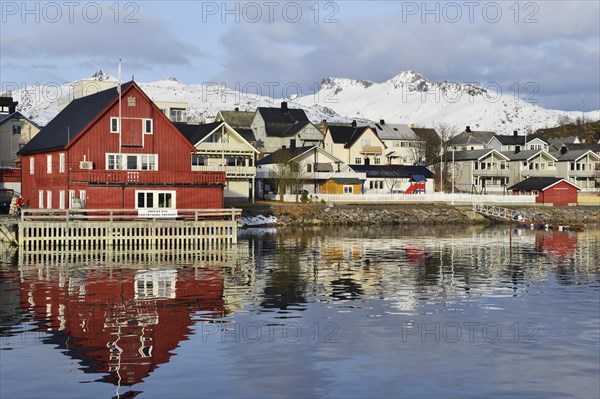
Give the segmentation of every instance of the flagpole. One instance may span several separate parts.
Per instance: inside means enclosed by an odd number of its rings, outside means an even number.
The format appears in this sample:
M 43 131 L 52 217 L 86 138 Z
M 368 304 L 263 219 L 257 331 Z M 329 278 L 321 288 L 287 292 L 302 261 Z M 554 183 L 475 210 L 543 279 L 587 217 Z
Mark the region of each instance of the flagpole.
M 118 92 L 118 97 L 119 117 L 118 121 L 119 127 L 118 125 L 119 135 L 119 154 L 121 153 L 122 139 L 122 118 L 121 95 L 121 76 L 122 70 L 121 59 L 119 59 L 118 74 L 118 84 L 117 88 Z M 119 160 L 120 163 L 122 163 L 122 160 Z M 119 170 L 121 167 L 121 165 L 119 165 Z

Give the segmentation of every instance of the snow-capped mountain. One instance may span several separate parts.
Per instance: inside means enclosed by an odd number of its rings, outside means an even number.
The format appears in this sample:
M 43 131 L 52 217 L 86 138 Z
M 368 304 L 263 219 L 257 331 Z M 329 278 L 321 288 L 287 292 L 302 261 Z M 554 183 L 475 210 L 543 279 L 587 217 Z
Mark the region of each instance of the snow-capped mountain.
M 474 130 L 488 130 L 507 135 L 515 130 L 531 132 L 541 128 L 557 126 L 567 117 L 574 120 L 581 116 L 581 112 L 570 112 L 546 109 L 517 98 L 511 94 L 499 94 L 474 85 L 448 82 L 432 82 L 413 71 L 405 71 L 382 83 L 344 78 L 328 78 L 323 80 L 319 91 L 315 94 L 287 99 L 289 108 L 304 108 L 311 120 L 316 123 L 325 118 L 328 122 L 373 121 L 384 119 L 390 123 L 416 124 L 425 127 L 432 127 L 439 123 L 446 123 L 461 132 L 467 124 Z M 220 85 L 198 84 L 185 84 L 172 77 L 151 83 L 137 83 L 154 101 L 183 102 L 188 104 L 187 118 L 192 121 L 211 122 L 219 110 L 231 110 L 237 107 L 243 111 L 253 111 L 258 107 L 279 107 L 282 100 L 233 90 Z M 13 98 L 19 102 L 18 110 L 43 126 L 58 113 L 60 100 L 69 97 L 74 83 L 68 83 L 63 85 L 29 86 L 12 92 Z M 117 78 L 101 70 L 89 78 L 102 82 L 117 82 Z M 585 113 L 586 121 L 600 120 L 600 110 Z
M 307 96 L 294 99 L 299 103 L 306 106 L 316 102 L 333 110 L 337 113 L 348 117 L 360 117 L 375 121 L 384 119 L 388 122 L 414 124 L 425 127 L 430 127 L 440 123 L 445 123 L 461 131 L 468 125 L 474 130 L 494 131 L 500 134 L 509 134 L 515 130 L 531 132 L 540 128 L 557 126 L 568 117 L 573 120 L 582 117 L 582 112 L 570 112 L 546 109 L 514 96 L 514 93 L 499 93 L 469 84 L 464 84 L 449 82 L 431 82 L 415 71 L 405 71 L 382 83 L 344 78 L 330 78 L 322 80 L 320 90 L 315 96 Z M 600 110 L 584 113 L 585 121 L 600 121 Z

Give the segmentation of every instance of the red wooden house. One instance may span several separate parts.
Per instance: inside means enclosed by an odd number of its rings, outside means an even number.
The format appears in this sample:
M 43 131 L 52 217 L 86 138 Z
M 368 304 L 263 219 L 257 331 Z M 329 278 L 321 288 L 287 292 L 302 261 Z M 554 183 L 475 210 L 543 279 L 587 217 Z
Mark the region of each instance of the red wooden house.
M 121 96 L 117 87 L 74 100 L 39 132 L 18 154 L 22 160 L 22 194 L 26 204 L 34 208 L 68 208 L 81 206 L 90 209 L 129 209 L 164 208 L 179 209 L 222 208 L 225 172 L 199 172 L 191 170 L 191 153 L 196 151 L 194 147 L 139 87 L 134 81 L 121 85 Z
M 556 206 L 566 206 L 572 204 L 577 204 L 577 199 L 578 193 L 581 189 L 577 186 L 569 182 L 564 179 L 552 177 L 530 177 L 508 188 L 514 195 L 524 194 L 529 195 L 533 194 L 536 195 L 536 203 L 549 204 Z

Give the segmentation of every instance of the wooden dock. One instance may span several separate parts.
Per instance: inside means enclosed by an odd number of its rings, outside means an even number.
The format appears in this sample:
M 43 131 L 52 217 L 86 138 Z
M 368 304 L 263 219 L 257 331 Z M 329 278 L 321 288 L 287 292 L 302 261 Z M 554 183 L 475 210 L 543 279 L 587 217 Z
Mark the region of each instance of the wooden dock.
M 134 209 L 121 210 L 107 209 L 94 210 L 78 209 L 61 210 L 41 209 L 23 209 L 18 223 L 17 242 L 19 250 L 19 256 L 41 254 L 97 253 L 106 256 L 128 255 L 153 253 L 160 254 L 178 251 L 204 251 L 224 248 L 237 243 L 238 220 L 242 211 L 238 209 L 172 210 L 165 212 L 140 212 Z

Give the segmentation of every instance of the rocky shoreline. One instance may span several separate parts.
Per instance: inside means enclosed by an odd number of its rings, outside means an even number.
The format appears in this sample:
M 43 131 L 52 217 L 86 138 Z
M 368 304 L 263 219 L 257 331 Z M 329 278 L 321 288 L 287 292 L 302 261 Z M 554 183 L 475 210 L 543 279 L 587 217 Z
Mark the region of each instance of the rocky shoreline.
M 242 215 L 245 219 L 249 219 L 258 217 L 267 224 L 273 226 L 348 226 L 363 225 L 367 226 L 388 225 L 466 225 L 503 223 L 491 220 L 473 211 L 470 206 L 431 205 L 423 204 L 379 204 L 375 205 L 369 204 L 354 205 L 329 203 L 325 205 L 305 204 L 263 205 L 265 204 L 242 206 Z M 514 211 L 527 216 L 527 219 L 539 224 L 576 225 L 588 225 L 600 228 L 600 206 L 562 207 L 534 206 L 510 206 Z

